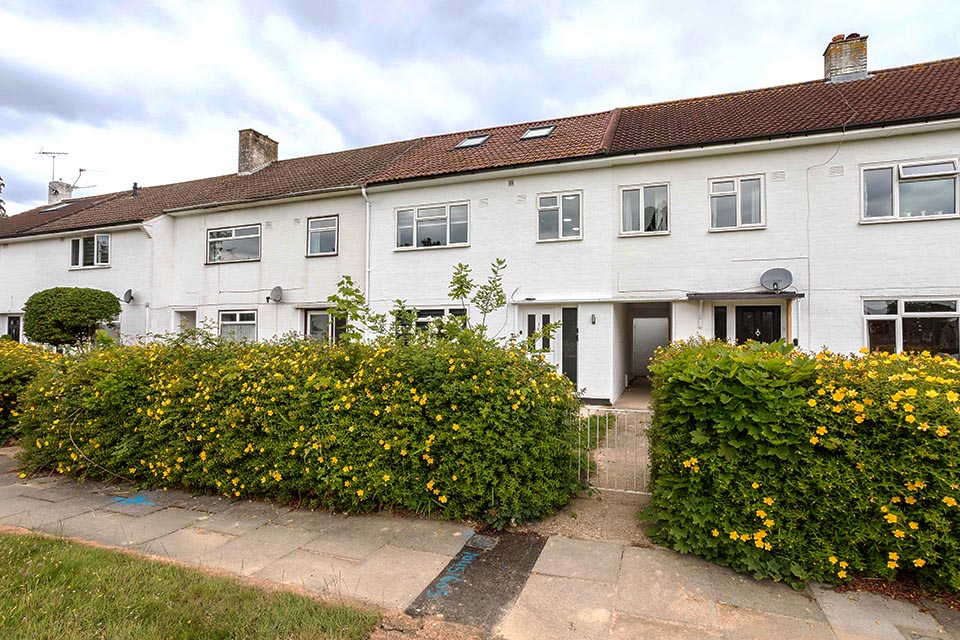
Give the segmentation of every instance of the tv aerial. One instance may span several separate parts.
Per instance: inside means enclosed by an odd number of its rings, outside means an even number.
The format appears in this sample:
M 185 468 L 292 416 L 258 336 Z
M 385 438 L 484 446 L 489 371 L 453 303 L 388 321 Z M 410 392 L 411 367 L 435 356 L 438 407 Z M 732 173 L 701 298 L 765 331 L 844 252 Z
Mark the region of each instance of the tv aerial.
M 777 293 L 781 292 L 792 284 L 793 280 L 793 275 L 789 270 L 782 268 L 774 268 L 768 270 L 761 275 L 760 282 L 761 286 L 770 291 Z
M 55 164 L 57 156 L 62 156 L 69 155 L 69 152 L 49 151 L 45 151 L 43 147 L 42 146 L 39 152 L 38 150 L 37 155 L 48 156 L 51 160 L 51 181 L 56 180 Z
M 77 184 L 81 179 L 83 174 L 87 172 L 102 172 L 99 170 L 95 170 L 80 168 L 78 175 L 72 185 L 73 189 L 87 189 L 96 187 L 98 185 L 91 185 L 77 186 Z

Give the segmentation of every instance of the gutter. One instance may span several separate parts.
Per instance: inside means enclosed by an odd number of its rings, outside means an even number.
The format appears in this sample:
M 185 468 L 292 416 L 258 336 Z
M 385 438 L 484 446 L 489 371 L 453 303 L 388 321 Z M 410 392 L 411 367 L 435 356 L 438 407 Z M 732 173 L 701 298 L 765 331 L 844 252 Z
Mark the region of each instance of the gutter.
M 72 237 L 75 237 L 80 234 L 94 232 L 94 233 L 105 232 L 137 230 L 143 230 L 143 226 L 141 222 L 135 222 L 131 223 L 126 223 L 114 226 L 88 227 L 80 228 L 52 233 L 39 233 L 31 235 L 22 235 L 5 238 L 0 238 L 0 245 L 20 243 L 38 240 Z
M 267 196 L 229 201 L 216 202 L 165 209 L 161 211 L 172 217 L 177 217 L 194 213 L 199 213 L 240 208 L 260 204 L 265 205 L 287 200 L 292 201 L 315 198 L 319 196 L 332 195 L 340 195 L 344 193 L 361 189 L 362 185 L 347 185 L 290 193 L 285 193 Z
M 360 190 L 362 196 L 365 202 L 365 225 L 364 229 L 365 247 L 365 270 L 363 294 L 369 300 L 370 294 L 371 272 L 371 233 L 370 229 L 371 213 L 372 204 L 367 194 L 366 185 L 361 185 Z

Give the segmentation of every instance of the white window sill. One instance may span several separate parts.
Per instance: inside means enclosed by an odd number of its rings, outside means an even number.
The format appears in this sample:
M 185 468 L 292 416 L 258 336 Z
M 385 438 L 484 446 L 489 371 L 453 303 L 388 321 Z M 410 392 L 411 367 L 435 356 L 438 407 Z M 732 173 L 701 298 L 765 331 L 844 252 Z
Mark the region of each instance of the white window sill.
M 340 252 L 336 252 L 320 253 L 309 254 L 311 253 L 305 254 L 305 258 L 328 257 L 338 256 Z
M 395 247 L 394 252 L 428 251 L 432 250 L 455 249 L 471 247 L 469 243 L 459 243 L 457 244 L 452 244 L 435 246 L 425 247 L 416 246 L 404 247 Z
M 635 231 L 625 232 L 621 231 L 617 236 L 623 238 L 636 237 L 661 236 L 666 236 L 670 235 L 669 229 L 664 231 L 653 231 L 649 232 L 641 231 Z
M 583 237 L 579 236 L 577 237 L 566 237 L 551 239 L 537 239 L 537 244 L 545 244 L 561 242 L 565 242 L 582 241 Z
M 721 233 L 745 231 L 763 230 L 767 228 L 765 224 L 760 225 L 754 225 L 733 227 L 721 228 L 711 228 L 707 231 L 711 233 Z
M 111 267 L 110 263 L 103 265 L 79 266 L 70 266 L 67 270 L 74 271 L 92 270 L 99 269 L 106 269 Z
M 227 264 L 250 263 L 254 262 L 258 262 L 262 259 L 258 258 L 253 259 L 237 260 L 222 261 L 208 262 L 204 262 L 205 266 L 215 266 Z
M 914 222 L 923 221 L 960 219 L 960 214 L 945 214 L 941 215 L 913 216 L 903 217 L 891 216 L 885 217 L 861 218 L 859 224 L 865 225 Z

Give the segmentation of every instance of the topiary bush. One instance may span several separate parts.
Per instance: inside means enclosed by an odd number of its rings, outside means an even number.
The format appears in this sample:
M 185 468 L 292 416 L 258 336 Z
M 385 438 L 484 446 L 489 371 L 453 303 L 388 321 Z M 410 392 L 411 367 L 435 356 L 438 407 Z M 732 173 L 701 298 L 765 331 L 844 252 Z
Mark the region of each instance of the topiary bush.
M 514 344 L 501 345 L 454 319 L 423 331 L 366 342 L 353 341 L 333 346 L 302 340 L 236 344 L 207 337 L 202 344 L 183 339 L 133 346 L 115 346 L 64 359 L 50 373 L 38 377 L 24 396 L 21 422 L 24 465 L 28 471 L 52 470 L 83 476 L 130 479 L 145 487 L 183 487 L 235 497 L 271 498 L 359 513 L 390 506 L 421 513 L 435 511 L 448 518 L 473 519 L 498 527 L 545 516 L 563 505 L 577 488 L 574 461 L 578 402 L 572 384 L 541 358 Z
M 58 347 L 82 345 L 91 341 L 99 327 L 119 315 L 121 310 L 119 301 L 113 293 L 91 288 L 67 287 L 56 287 L 37 292 L 30 296 L 24 306 L 23 326 L 25 335 L 32 341 Z
M 655 539 L 680 551 L 695 554 L 736 569 L 798 585 L 810 580 L 838 582 L 862 575 L 892 578 L 907 572 L 926 584 L 960 590 L 960 508 L 960 439 L 960 406 L 958 402 L 960 367 L 955 360 L 926 354 L 841 356 L 825 352 L 810 356 L 781 344 L 732 346 L 721 342 L 697 341 L 663 348 L 653 364 L 655 417 L 650 432 L 653 473 L 652 515 Z
M 18 419 L 18 400 L 20 395 L 30 382 L 40 371 L 50 368 L 59 359 L 58 355 L 35 345 L 22 344 L 9 339 L 1 339 L 0 344 L 0 446 L 14 437 Z

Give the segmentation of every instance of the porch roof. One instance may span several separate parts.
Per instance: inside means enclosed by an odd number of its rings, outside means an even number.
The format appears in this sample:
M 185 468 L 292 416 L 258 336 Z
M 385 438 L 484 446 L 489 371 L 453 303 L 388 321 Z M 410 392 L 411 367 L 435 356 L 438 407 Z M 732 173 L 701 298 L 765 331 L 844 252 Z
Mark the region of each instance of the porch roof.
M 692 292 L 687 294 L 688 300 L 707 301 L 730 300 L 749 300 L 794 299 L 804 298 L 805 294 L 794 291 L 782 291 L 778 292 L 764 291 L 745 292 L 741 291 L 734 292 Z

